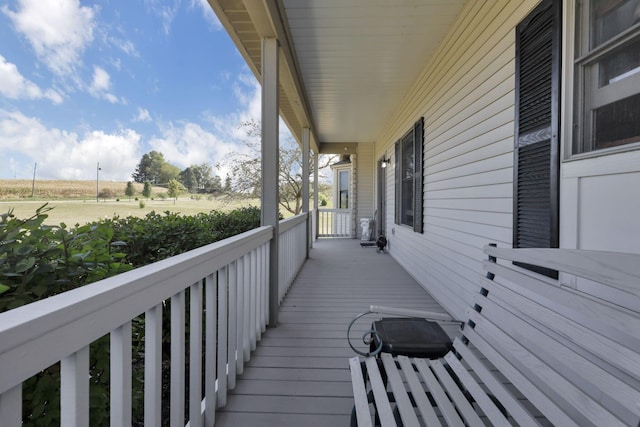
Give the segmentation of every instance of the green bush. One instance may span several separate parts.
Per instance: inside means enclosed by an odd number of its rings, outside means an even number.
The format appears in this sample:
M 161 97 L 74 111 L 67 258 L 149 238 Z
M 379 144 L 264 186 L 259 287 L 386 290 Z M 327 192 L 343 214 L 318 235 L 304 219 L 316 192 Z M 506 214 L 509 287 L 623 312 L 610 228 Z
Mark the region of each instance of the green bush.
M 70 229 L 66 225 L 50 226 L 43 224 L 50 208 L 44 205 L 31 218 L 19 219 L 10 212 L 0 215 L 0 312 L 26 304 L 141 266 L 256 228 L 260 223 L 260 210 L 254 207 L 242 208 L 226 213 L 213 211 L 192 216 L 181 216 L 167 211 L 162 215 L 152 212 L 141 218 L 134 217 L 106 219 Z M 60 409 L 59 402 L 60 366 L 56 364 L 23 383 L 23 418 L 25 426 L 40 426 L 59 425 Z M 109 337 L 105 336 L 91 344 L 90 359 L 91 397 L 91 425 L 103 425 L 109 418 Z M 139 425 L 143 409 L 143 367 L 140 362 L 133 365 L 133 411 L 134 425 Z M 144 318 L 135 318 L 132 323 L 132 345 L 134 354 L 144 354 Z M 170 312 L 168 308 L 163 311 L 164 348 L 168 352 Z M 168 403 L 168 388 L 163 386 L 163 401 Z M 168 376 L 168 364 L 163 369 L 163 377 Z M 163 354 L 163 360 L 168 360 L 168 354 Z
M 140 199 L 139 204 L 140 209 L 143 209 L 146 205 L 146 204 L 142 199 L 141 201 Z

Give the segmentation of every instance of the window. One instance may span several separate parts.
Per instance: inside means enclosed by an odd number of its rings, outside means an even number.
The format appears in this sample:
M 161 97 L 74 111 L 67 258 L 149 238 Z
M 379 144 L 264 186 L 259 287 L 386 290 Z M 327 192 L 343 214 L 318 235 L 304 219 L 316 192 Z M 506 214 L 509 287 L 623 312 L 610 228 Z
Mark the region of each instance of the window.
M 395 151 L 396 155 L 395 173 L 396 179 L 396 220 L 396 224 L 403 224 L 413 227 L 414 231 L 422 233 L 423 229 L 423 170 L 422 166 L 423 148 L 423 131 L 424 123 L 422 117 L 407 134 L 396 143 Z
M 338 207 L 341 209 L 349 209 L 349 175 L 348 171 L 339 171 L 339 187 L 338 191 L 339 205 Z
M 576 66 L 576 101 L 574 121 L 574 153 L 580 153 L 628 144 L 640 142 L 640 2 L 636 0 L 590 0 L 581 2 L 577 9 Z

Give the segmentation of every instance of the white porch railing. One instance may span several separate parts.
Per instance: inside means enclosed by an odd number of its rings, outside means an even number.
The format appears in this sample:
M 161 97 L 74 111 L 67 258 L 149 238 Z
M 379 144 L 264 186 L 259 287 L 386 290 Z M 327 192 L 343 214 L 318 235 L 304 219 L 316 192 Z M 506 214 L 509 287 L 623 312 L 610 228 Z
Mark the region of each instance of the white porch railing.
M 318 209 L 318 210 L 317 228 L 318 226 L 318 237 L 353 237 L 353 222 L 351 209 Z
M 279 227 L 280 238 L 279 245 L 279 303 L 281 302 L 289 289 L 306 258 L 307 252 L 307 222 L 309 217 L 306 213 L 280 222 Z
M 19 427 L 22 423 L 22 382 L 60 361 L 61 426 L 83 426 L 89 424 L 90 344 L 110 333 L 110 426 L 124 426 L 132 424 L 132 366 L 142 366 L 142 361 L 132 361 L 132 320 L 144 314 L 144 426 L 161 426 L 162 390 L 162 312 L 170 306 L 170 425 L 196 427 L 215 424 L 215 408 L 226 405 L 227 390 L 235 387 L 236 375 L 242 373 L 244 365 L 265 330 L 268 319 L 269 242 L 273 235 L 273 227 L 261 227 L 252 231 L 40 301 L 0 314 L 0 424 L 4 427 Z M 303 262 L 307 214 L 281 222 L 281 282 L 287 289 Z M 189 365 L 188 396 L 185 385 L 185 363 Z M 189 351 L 185 352 L 185 333 L 189 329 Z M 185 321 L 188 297 L 189 321 Z M 199 386 L 204 378 L 204 397 Z

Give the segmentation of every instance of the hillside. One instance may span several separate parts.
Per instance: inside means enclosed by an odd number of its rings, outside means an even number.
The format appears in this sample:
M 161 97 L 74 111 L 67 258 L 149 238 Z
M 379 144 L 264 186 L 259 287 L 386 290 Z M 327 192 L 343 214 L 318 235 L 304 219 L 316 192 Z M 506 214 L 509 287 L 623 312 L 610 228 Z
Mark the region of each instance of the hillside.
M 34 199 L 46 200 L 73 199 L 96 199 L 96 180 L 79 181 L 73 180 L 36 180 L 34 190 Z M 4 180 L 0 180 L 0 200 L 13 200 L 31 198 L 32 190 L 32 180 L 25 180 L 8 179 Z M 125 198 L 126 182 L 99 181 L 99 190 L 101 194 L 101 198 L 105 196 L 109 198 Z M 166 193 L 167 189 L 160 187 L 153 187 L 152 192 L 157 195 L 161 193 Z M 134 186 L 136 194 L 140 194 L 143 188 L 143 184 L 134 182 Z

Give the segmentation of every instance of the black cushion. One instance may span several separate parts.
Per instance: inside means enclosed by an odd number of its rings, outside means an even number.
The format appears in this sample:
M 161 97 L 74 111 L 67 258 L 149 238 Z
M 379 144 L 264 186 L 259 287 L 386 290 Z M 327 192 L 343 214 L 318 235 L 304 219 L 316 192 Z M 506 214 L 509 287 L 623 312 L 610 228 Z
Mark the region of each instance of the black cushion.
M 373 322 L 372 329 L 376 331 L 371 347 L 371 351 L 375 350 L 379 344 L 378 336 L 382 342 L 382 352 L 389 353 L 394 356 L 403 355 L 411 357 L 438 358 L 443 356 L 452 349 L 452 342 L 450 338 L 438 323 L 419 318 L 384 318 Z

